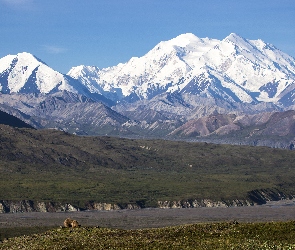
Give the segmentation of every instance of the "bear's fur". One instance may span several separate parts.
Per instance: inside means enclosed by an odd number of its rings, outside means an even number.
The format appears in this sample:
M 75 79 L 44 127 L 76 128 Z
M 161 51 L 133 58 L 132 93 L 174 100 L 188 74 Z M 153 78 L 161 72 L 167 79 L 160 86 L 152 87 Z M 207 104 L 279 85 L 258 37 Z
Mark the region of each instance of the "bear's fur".
M 71 224 L 73 229 L 74 228 L 80 227 L 79 223 L 75 220 L 73 220 Z
M 69 218 L 67 218 L 64 222 L 64 226 L 68 228 L 71 227 L 71 228 L 75 228 L 80 227 L 79 223 L 75 220 L 73 220 Z

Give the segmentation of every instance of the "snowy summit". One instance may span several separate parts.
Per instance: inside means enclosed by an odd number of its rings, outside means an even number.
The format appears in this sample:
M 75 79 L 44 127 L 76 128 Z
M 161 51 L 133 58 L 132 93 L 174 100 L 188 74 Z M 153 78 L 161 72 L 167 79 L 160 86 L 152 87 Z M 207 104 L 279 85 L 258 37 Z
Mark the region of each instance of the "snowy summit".
M 73 67 L 67 74 L 82 82 L 90 91 L 103 94 L 116 101 L 135 94 L 138 99 L 149 99 L 160 93 L 177 91 L 215 98 L 217 96 L 234 101 L 253 103 L 261 101 L 268 102 L 278 102 L 291 103 L 293 100 L 286 89 L 294 89 L 295 73 L 295 60 L 272 45 L 259 40 L 248 40 L 234 33 L 221 40 L 206 38 L 200 38 L 188 32 L 168 41 L 161 42 L 145 55 L 139 58 L 135 57 L 126 62 L 113 67 L 102 69 L 86 66 Z
M 237 102 L 244 103 L 270 102 L 285 106 L 292 105 L 294 101 L 295 85 L 295 62 L 294 58 L 284 53 L 272 45 L 259 40 L 248 40 L 234 33 L 221 40 L 206 38 L 199 38 L 193 34 L 187 33 L 178 36 L 168 41 L 162 41 L 142 57 L 134 57 L 125 63 L 121 63 L 116 66 L 100 69 L 98 67 L 81 65 L 73 68 L 65 75 L 53 70 L 39 59 L 28 53 L 22 53 L 15 55 L 8 55 L 0 60 L 0 92 L 5 93 L 41 93 L 46 94 L 63 90 L 88 96 L 95 94 L 100 94 L 116 103 L 121 101 L 134 102 L 138 100 L 148 100 L 162 93 L 175 93 L 186 94 L 213 99 L 221 99 L 231 103 Z

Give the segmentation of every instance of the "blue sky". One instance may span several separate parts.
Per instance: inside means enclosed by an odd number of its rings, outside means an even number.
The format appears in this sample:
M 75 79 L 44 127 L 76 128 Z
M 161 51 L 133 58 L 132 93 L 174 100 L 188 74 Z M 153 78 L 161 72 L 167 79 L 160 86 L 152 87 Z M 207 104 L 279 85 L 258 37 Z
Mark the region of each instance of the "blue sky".
M 116 65 L 121 62 L 126 62 L 133 56 L 142 56 L 161 41 L 171 39 L 181 34 L 190 32 L 201 38 L 206 37 L 222 39 L 234 32 L 248 39 L 261 39 L 274 45 L 295 58 L 295 0 L 249 0 L 245 1 L 239 0 L 156 0 L 0 0 L 0 58 L 8 54 L 16 54 L 20 52 L 28 52 L 34 54 L 54 69 L 63 73 L 67 73 L 71 67 L 81 65 L 94 65 L 101 68 Z

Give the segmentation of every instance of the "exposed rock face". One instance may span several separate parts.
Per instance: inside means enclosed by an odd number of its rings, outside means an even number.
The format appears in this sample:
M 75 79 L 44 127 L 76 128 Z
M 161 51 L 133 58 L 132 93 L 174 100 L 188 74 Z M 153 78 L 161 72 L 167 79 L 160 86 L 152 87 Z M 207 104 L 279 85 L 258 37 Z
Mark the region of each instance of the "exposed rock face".
M 158 201 L 158 207 L 166 209 L 169 208 L 186 208 L 209 207 L 226 207 L 249 206 L 265 204 L 268 201 L 275 201 L 289 199 L 293 199 L 294 195 L 284 193 L 279 190 L 275 189 L 263 189 L 261 190 L 253 190 L 248 193 L 248 199 L 242 200 L 238 199 L 232 200 L 214 201 L 209 199 L 193 200 L 171 201 Z
M 28 200 L 14 201 L 5 200 L 1 200 L 0 203 L 0 213 L 9 213 L 30 212 L 56 212 L 75 211 L 79 211 L 80 209 L 68 203 L 64 204 L 52 202 L 41 202 Z
M 189 208 L 208 207 L 221 207 L 240 206 L 251 206 L 256 204 L 251 201 L 247 200 L 242 200 L 222 201 L 215 201 L 208 199 L 205 199 L 201 200 L 196 200 L 176 201 L 158 201 L 158 207 L 161 208 L 165 209 L 170 208 Z
M 28 200 L 16 201 L 0 200 L 0 213 L 11 213 L 34 212 L 65 212 L 85 210 L 91 210 L 106 211 L 126 209 L 132 210 L 145 208 L 145 206 L 137 203 L 133 204 L 116 204 L 96 202 L 88 202 L 83 208 L 74 206 L 68 203 L 63 204 L 56 202 L 41 202 Z M 167 209 L 176 208 L 188 208 L 211 207 L 228 207 L 249 206 L 265 204 L 268 201 L 275 201 L 289 199 L 293 199 L 295 195 L 287 194 L 275 189 L 264 189 L 260 190 L 253 190 L 248 193 L 248 199 L 240 199 L 216 201 L 209 199 L 196 199 L 172 201 L 157 201 L 157 208 Z
M 113 204 L 109 203 L 91 202 L 88 203 L 82 208 L 77 207 L 67 203 L 64 204 L 56 202 L 41 202 L 28 200 L 14 201 L 4 200 L 0 200 L 0 213 L 12 213 L 35 212 L 68 212 L 84 210 L 91 210 L 106 211 L 126 209 L 141 209 L 142 207 L 136 204 Z
M 88 203 L 86 207 L 88 211 L 89 210 L 104 210 L 108 211 L 113 210 L 118 210 L 122 209 L 116 204 L 104 203 L 90 202 L 92 203 Z
M 264 189 L 260 190 L 254 190 L 248 193 L 249 198 L 254 202 L 258 204 L 263 204 L 267 202 L 265 201 L 274 201 L 288 199 L 293 199 L 294 197 L 294 195 L 286 194 L 278 190 Z
M 140 209 L 144 207 L 139 206 L 141 205 L 135 204 L 116 204 L 104 203 L 94 202 L 90 202 L 86 205 L 86 209 L 89 210 L 97 210 L 101 211 L 104 210 L 108 211 L 113 210 L 130 209 L 132 210 L 136 209 Z
M 295 119 L 295 111 L 293 110 L 283 112 L 268 112 L 251 115 L 247 114 L 240 115 L 230 114 L 216 114 L 195 119 L 190 120 L 170 133 L 171 136 L 175 135 L 181 137 L 187 137 L 206 136 L 211 134 L 220 135 L 226 135 L 238 130 L 241 135 L 244 130 L 248 130 L 248 137 L 259 136 L 267 136 L 271 135 L 284 136 L 293 136 L 293 130 Z

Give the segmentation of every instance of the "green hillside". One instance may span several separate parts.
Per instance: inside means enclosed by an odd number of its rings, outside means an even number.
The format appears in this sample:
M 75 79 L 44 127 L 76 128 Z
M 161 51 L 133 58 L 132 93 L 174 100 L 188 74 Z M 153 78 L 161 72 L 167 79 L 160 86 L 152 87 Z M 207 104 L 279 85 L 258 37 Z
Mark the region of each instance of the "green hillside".
M 289 194 L 295 194 L 295 176 L 294 151 L 261 147 L 240 146 L 158 140 L 139 140 L 110 137 L 88 137 L 76 136 L 54 130 L 43 130 L 21 129 L 0 125 L 0 200 L 21 200 L 26 199 L 44 201 L 59 201 L 70 202 L 81 207 L 88 201 L 93 201 L 113 203 L 139 203 L 143 206 L 155 206 L 158 200 L 208 199 L 221 200 L 244 199 L 249 198 L 249 191 L 260 189 L 276 190 Z

